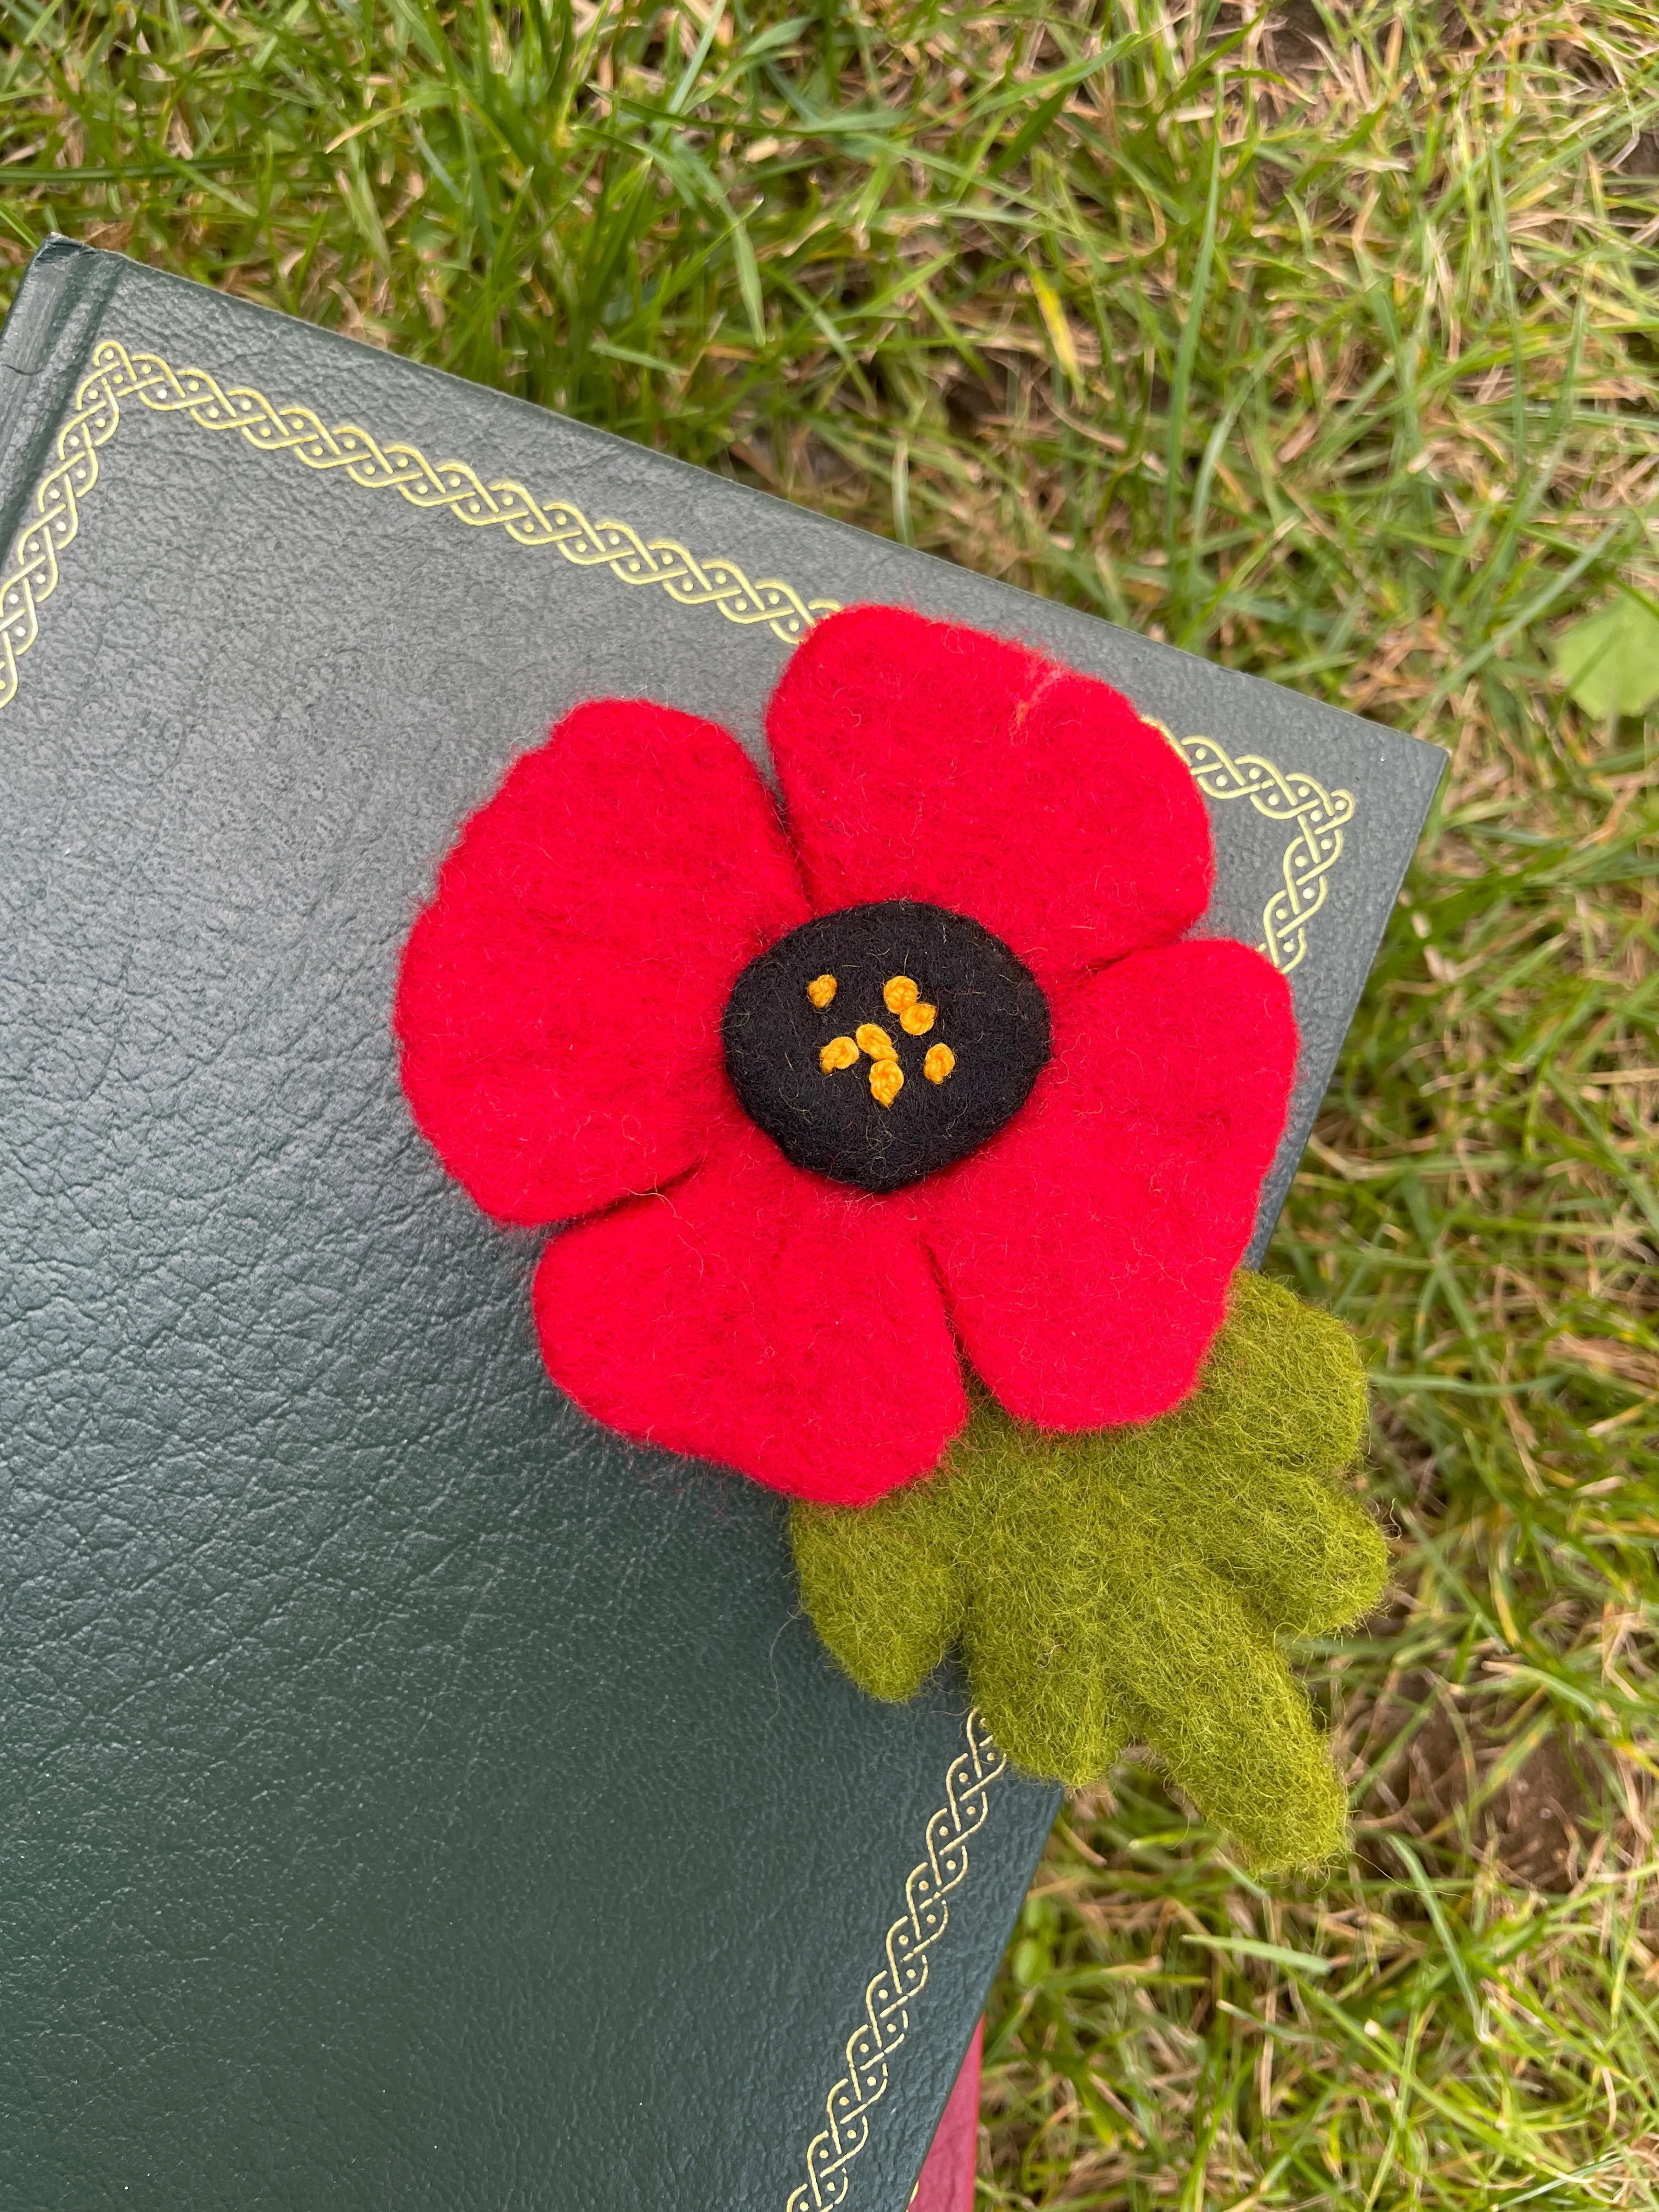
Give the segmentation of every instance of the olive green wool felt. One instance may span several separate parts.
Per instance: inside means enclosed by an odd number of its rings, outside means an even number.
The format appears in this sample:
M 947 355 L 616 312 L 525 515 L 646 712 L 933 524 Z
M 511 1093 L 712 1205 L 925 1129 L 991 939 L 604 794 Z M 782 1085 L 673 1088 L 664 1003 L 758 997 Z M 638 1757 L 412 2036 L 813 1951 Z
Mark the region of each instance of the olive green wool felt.
M 1256 1274 L 1240 1273 L 1197 1392 L 1172 1413 L 1146 1425 L 1058 1437 L 1023 1425 L 983 1399 L 938 1474 L 860 1509 L 793 1506 L 793 1544 L 805 1607 L 830 1650 L 861 1688 L 890 1702 L 914 1695 L 954 1644 L 960 1648 L 974 1696 L 1000 1745 L 1027 1771 L 1078 1785 L 1099 1778 L 1132 1741 L 1149 1746 L 1203 1814 L 1233 1832 L 1253 1863 L 1267 1868 L 1322 1863 L 1341 1847 L 1346 1826 L 1344 1790 L 1279 1640 L 1347 1626 L 1375 1603 L 1386 1577 L 1383 1538 L 1342 1481 L 1364 1430 L 1367 1394 L 1357 1347 L 1346 1327 Z

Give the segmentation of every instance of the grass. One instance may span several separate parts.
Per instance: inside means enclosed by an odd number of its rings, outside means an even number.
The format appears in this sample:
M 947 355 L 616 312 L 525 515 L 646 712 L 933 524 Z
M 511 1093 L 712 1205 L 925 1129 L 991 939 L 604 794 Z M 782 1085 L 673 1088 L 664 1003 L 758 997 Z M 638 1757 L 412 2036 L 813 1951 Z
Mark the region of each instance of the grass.
M 1358 1810 L 1352 1863 L 1322 1888 L 1270 1895 L 1243 1879 L 1142 1770 L 1068 1807 L 991 2007 L 981 2191 L 985 2207 L 1220 2208 L 1659 2205 L 1659 1951 L 1652 1837 L 1659 1417 L 1656 795 L 1648 728 L 1586 722 L 1552 681 L 1553 641 L 1624 579 L 1659 588 L 1652 484 L 1659 449 L 1659 35 L 1648 0 L 1287 0 L 1284 8 L 1023 0 L 618 0 L 602 5 L 0 4 L 0 250 L 6 283 L 54 226 L 486 380 L 1448 744 L 1455 762 L 1275 1244 L 1273 1266 L 1353 1318 L 1373 1348 L 1376 1487 L 1399 1540 L 1395 1599 L 1363 1640 L 1316 1655 Z

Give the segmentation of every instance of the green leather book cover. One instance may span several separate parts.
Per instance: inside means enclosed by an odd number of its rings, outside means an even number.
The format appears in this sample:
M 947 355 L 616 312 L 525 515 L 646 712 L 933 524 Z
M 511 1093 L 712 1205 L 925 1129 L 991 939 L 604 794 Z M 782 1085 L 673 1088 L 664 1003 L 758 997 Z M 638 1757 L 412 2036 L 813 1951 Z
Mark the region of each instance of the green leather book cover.
M 882 599 L 1030 638 L 1117 685 L 1169 728 L 1211 805 L 1220 865 L 1210 925 L 1261 945 L 1292 980 L 1305 1048 L 1291 1127 L 1261 1204 L 1259 1252 L 1300 1150 L 1441 769 L 1434 749 L 820 519 L 605 434 L 102 253 L 53 240 L 32 267 L 0 343 L 0 1428 L 7 1476 L 0 1538 L 0 2203 L 21 2208 L 673 2208 L 675 2212 L 902 2212 L 1054 1811 L 1054 1793 L 1014 1776 L 950 1678 L 902 1710 L 866 1701 L 834 1669 L 796 1606 L 781 1502 L 747 1483 L 608 1437 L 558 1395 L 539 1363 L 526 1290 L 538 1240 L 492 1228 L 417 1138 L 399 1091 L 388 1018 L 398 951 L 459 823 L 577 699 L 646 694 L 726 723 L 760 757 L 762 708 L 794 642 L 828 606 Z

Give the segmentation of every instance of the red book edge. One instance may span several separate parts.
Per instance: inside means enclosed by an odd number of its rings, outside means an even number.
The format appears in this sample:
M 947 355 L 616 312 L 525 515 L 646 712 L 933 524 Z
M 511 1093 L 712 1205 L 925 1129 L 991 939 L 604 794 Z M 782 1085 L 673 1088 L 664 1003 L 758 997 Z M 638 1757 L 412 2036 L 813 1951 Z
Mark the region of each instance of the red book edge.
M 910 2203 L 909 2212 L 973 2212 L 976 2166 L 983 2021 L 977 2022 L 964 2060 L 943 2113 Z

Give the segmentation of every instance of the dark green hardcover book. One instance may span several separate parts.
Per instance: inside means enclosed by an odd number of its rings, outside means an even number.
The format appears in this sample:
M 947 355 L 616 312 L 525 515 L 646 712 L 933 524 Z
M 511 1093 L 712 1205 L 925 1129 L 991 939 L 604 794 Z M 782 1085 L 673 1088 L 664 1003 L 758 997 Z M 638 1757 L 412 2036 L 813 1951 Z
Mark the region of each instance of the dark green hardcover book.
M 1261 945 L 1293 981 L 1305 1050 L 1291 1127 L 1262 1203 L 1257 1251 L 1279 1207 L 1442 767 L 1434 749 L 813 516 L 625 442 L 105 254 L 54 240 L 33 263 L 0 342 L 0 1429 L 6 1470 L 0 1622 L 0 2203 L 23 2208 L 674 2207 L 674 2212 L 902 2212 L 1054 1811 L 1055 1794 L 1014 1776 L 951 1680 L 902 1710 L 867 1701 L 839 1676 L 797 1609 L 781 1502 L 746 1482 L 622 1444 L 580 1417 L 545 1378 L 526 1297 L 536 1240 L 492 1229 L 417 1138 L 399 1091 L 388 1018 L 398 949 L 459 822 L 580 697 L 645 694 L 725 722 L 759 754 L 763 704 L 795 641 L 833 605 L 884 599 L 1033 640 L 1120 687 L 1170 731 L 1211 804 L 1221 865 L 1211 924 Z

